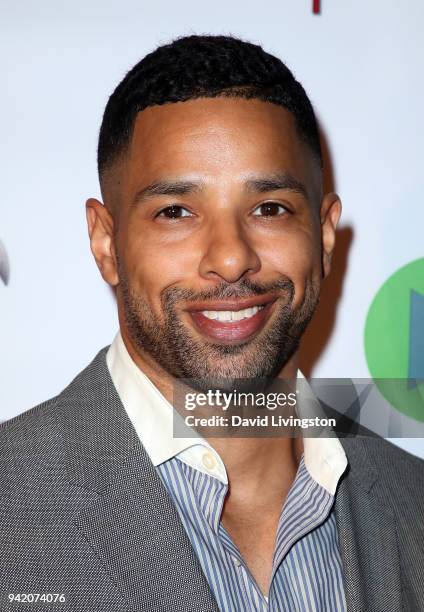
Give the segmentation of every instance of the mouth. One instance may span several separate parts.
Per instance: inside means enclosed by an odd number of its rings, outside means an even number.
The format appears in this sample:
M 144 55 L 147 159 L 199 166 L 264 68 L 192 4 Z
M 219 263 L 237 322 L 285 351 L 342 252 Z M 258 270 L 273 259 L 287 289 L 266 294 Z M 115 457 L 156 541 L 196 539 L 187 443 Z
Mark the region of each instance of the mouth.
M 264 296 L 259 296 L 254 298 L 235 300 L 231 300 L 201 303 L 186 309 L 197 331 L 208 339 L 217 341 L 223 344 L 239 344 L 252 338 L 260 332 L 271 314 L 276 297 Z

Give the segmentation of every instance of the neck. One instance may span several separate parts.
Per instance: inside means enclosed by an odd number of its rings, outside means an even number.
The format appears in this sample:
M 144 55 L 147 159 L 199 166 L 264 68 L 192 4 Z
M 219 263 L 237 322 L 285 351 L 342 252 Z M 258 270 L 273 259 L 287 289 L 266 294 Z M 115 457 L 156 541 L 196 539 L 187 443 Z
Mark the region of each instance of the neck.
M 208 438 L 208 442 L 219 454 L 225 465 L 231 487 L 227 508 L 231 500 L 236 505 L 248 499 L 263 499 L 269 505 L 272 497 L 279 508 L 294 480 L 303 450 L 303 439 L 293 433 L 293 437 L 217 438 Z M 285 365 L 277 377 L 288 380 L 296 380 L 298 365 L 298 357 L 297 352 Z
M 235 506 L 250 499 L 255 500 L 273 498 L 279 508 L 284 499 L 295 477 L 303 450 L 303 441 L 301 437 L 287 438 L 247 438 L 231 439 L 213 438 L 207 440 L 221 457 L 226 468 L 231 489 L 231 501 Z

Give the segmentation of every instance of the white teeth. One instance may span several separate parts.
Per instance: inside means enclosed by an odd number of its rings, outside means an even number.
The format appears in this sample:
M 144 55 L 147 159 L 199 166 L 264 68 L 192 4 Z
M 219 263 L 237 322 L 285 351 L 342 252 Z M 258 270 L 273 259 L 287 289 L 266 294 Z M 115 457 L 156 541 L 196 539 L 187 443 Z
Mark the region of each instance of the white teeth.
M 243 319 L 252 317 L 265 306 L 253 306 L 255 307 L 247 308 L 242 310 L 236 311 L 202 311 L 202 314 L 206 317 L 210 319 L 217 320 L 222 322 L 239 321 Z

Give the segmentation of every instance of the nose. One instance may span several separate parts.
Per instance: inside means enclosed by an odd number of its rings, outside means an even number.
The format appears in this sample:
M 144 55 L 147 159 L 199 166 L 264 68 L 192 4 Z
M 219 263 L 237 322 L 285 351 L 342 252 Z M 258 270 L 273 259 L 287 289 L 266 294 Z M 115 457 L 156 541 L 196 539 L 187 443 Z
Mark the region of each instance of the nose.
M 242 277 L 246 275 L 252 274 L 260 270 L 261 265 L 259 256 L 243 230 L 237 223 L 226 218 L 208 230 L 209 234 L 204 252 L 199 267 L 199 273 L 203 278 L 208 279 L 220 278 L 228 282 L 236 282 Z

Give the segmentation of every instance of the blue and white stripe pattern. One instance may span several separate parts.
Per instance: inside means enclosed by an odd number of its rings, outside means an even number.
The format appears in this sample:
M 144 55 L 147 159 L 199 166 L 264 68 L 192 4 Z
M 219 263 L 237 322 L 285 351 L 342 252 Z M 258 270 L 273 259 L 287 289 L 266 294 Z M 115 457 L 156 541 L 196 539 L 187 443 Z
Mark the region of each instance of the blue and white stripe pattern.
M 227 489 L 227 485 L 217 478 L 192 467 L 175 456 L 156 467 L 175 504 L 219 607 L 222 612 L 345 612 L 346 606 L 343 584 L 342 566 L 333 507 L 334 496 L 312 478 L 307 469 L 302 455 L 298 470 L 283 507 L 278 526 L 271 584 L 267 599 L 262 593 L 220 520 Z

